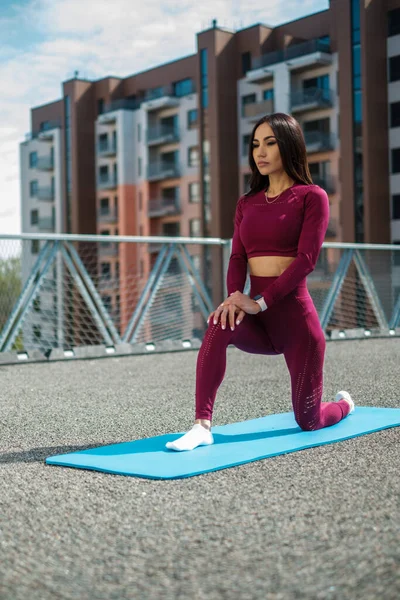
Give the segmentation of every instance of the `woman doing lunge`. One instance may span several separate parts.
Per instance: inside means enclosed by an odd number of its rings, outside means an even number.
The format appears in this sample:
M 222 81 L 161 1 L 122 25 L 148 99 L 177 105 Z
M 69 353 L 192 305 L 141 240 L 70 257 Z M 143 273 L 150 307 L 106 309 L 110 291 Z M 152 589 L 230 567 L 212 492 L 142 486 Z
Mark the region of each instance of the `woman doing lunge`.
M 179 451 L 213 443 L 211 424 L 214 401 L 225 374 L 227 348 L 230 343 L 244 352 L 268 355 L 283 355 L 290 374 L 294 416 L 300 428 L 309 432 L 336 424 L 355 409 L 349 392 L 339 391 L 334 402 L 322 402 L 323 388 L 323 371 L 326 342 L 317 312 L 307 287 L 306 276 L 314 270 L 328 226 L 329 216 L 329 200 L 326 192 L 312 181 L 308 165 L 304 136 L 299 124 L 292 116 L 282 113 L 275 113 L 264 117 L 255 125 L 250 138 L 249 161 L 252 173 L 249 192 L 239 198 L 236 209 L 231 253 L 227 275 L 228 296 L 216 310 L 209 315 L 208 326 L 197 358 L 196 381 L 195 423 L 187 433 L 173 442 L 167 442 L 167 448 Z M 250 273 L 251 295 L 243 294 L 248 268 Z

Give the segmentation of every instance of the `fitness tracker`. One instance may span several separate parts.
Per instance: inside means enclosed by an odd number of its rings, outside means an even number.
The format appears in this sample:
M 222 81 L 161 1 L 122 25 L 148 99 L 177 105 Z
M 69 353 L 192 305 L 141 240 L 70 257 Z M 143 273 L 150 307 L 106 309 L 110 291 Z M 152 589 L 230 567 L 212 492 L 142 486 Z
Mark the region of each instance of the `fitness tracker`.
M 265 311 L 268 307 L 262 295 L 257 295 L 252 299 L 254 300 L 258 303 L 261 309 L 261 311 Z

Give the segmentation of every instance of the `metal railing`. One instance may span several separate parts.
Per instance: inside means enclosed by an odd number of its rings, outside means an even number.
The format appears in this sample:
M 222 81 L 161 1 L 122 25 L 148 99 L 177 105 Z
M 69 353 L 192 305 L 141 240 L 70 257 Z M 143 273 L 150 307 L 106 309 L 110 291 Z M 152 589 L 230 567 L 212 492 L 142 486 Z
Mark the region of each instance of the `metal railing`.
M 333 104 L 333 93 L 331 89 L 313 88 L 302 89 L 291 93 L 291 107 L 292 111 L 308 110 L 310 107 L 323 108 L 331 107 Z
M 68 356 L 69 351 L 79 355 L 79 349 L 95 348 L 99 355 L 107 355 L 108 351 L 128 353 L 138 345 L 169 342 L 200 341 L 204 335 L 207 315 L 215 308 L 212 300 L 211 285 L 217 278 L 224 284 L 230 254 L 231 240 L 207 238 L 116 236 L 102 236 L 24 234 L 0 236 L 0 363 L 14 355 L 44 359 Z M 307 283 L 327 338 L 334 339 L 400 335 L 400 246 L 324 243 L 315 270 L 307 277 Z M 213 292 L 214 302 L 219 302 L 227 295 L 223 285 Z M 39 254 L 31 254 L 31 240 L 37 240 L 40 245 Z M 243 293 L 250 293 L 249 278 Z M 150 269 L 144 270 L 144 263 L 150 264 Z
M 315 39 L 314 40 L 310 40 L 289 46 L 287 48 L 266 53 L 260 57 L 254 57 L 252 61 L 252 69 L 257 69 L 288 60 L 311 54 L 318 52 L 331 53 L 330 43 Z

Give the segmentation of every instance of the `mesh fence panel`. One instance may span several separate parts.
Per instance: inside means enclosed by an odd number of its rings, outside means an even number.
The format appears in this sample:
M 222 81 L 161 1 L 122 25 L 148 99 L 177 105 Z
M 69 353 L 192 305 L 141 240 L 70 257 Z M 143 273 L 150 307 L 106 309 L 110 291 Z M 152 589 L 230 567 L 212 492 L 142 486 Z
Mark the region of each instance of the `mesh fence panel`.
M 222 271 L 220 263 L 211 261 L 211 247 L 196 244 L 172 246 L 152 243 L 71 241 L 5 239 L 0 237 L 0 351 L 37 349 L 46 354 L 54 348 L 66 348 L 125 342 L 133 343 L 194 338 L 202 339 L 206 324 L 205 318 L 213 307 L 210 299 L 213 276 Z M 400 290 L 400 250 L 364 250 L 358 246 L 351 249 L 326 246 L 322 248 L 316 268 L 307 278 L 309 290 L 327 333 L 333 330 L 358 328 L 379 329 L 390 324 L 399 326 L 398 320 L 394 322 Z M 168 255 L 169 248 L 175 248 L 174 254 Z M 247 282 L 245 294 L 250 290 Z

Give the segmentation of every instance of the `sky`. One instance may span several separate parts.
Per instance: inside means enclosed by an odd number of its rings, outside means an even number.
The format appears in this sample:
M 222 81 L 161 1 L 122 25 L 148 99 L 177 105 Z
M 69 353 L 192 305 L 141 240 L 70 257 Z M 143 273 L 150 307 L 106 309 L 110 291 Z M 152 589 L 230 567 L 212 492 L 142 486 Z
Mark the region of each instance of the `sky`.
M 19 146 L 30 129 L 30 108 L 61 98 L 62 82 L 73 77 L 76 70 L 81 78 L 95 80 L 110 75 L 124 77 L 196 52 L 196 34 L 211 26 L 212 19 L 216 19 L 219 26 L 232 30 L 237 30 L 258 23 L 275 26 L 330 8 L 328 0 L 227 0 L 107 0 L 0 0 L 0 233 L 21 233 L 20 210 L 20 179 Z

